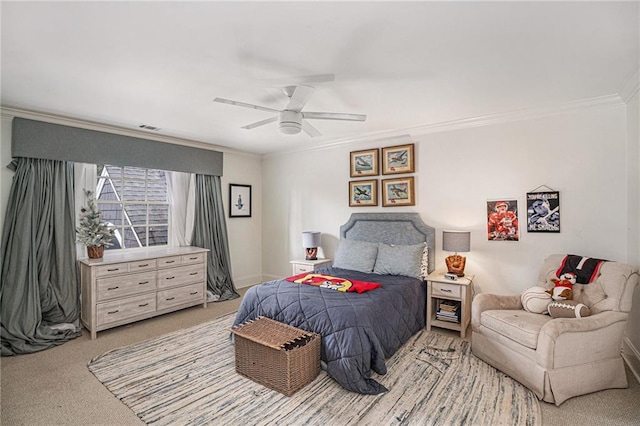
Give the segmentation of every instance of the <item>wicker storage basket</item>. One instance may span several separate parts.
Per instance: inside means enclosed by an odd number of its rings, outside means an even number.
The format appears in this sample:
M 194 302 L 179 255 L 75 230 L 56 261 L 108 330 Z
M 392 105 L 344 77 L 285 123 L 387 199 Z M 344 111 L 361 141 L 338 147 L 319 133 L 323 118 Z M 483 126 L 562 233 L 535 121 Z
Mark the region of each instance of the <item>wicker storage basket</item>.
M 230 330 L 235 334 L 235 348 L 236 372 L 285 395 L 290 396 L 310 382 L 317 376 L 320 370 L 320 350 L 321 336 L 315 333 L 307 332 L 265 317 L 260 318 L 242 324 Z

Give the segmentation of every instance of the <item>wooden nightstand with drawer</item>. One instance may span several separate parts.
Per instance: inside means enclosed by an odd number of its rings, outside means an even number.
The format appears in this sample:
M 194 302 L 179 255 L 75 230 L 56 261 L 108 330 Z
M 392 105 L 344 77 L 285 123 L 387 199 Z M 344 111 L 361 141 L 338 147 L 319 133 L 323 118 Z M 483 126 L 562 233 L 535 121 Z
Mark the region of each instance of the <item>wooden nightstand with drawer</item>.
M 444 277 L 444 272 L 434 272 L 426 278 L 427 284 L 427 297 L 426 301 L 427 313 L 426 323 L 427 331 L 430 331 L 432 326 L 459 331 L 461 338 L 464 338 L 471 319 L 471 308 L 473 284 L 474 275 L 468 275 L 464 277 L 459 277 L 455 280 L 451 280 Z
M 312 272 L 317 270 L 321 268 L 330 267 L 332 264 L 332 259 L 318 259 L 316 260 L 295 260 L 291 261 L 292 267 L 293 275 L 297 275 L 306 272 Z

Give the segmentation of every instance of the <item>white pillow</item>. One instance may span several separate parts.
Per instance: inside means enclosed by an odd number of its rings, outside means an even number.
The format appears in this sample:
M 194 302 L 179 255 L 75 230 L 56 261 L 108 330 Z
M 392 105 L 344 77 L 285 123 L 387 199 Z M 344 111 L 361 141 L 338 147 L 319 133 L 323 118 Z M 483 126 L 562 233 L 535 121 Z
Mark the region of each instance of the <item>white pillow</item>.
M 339 242 L 334 261 L 333 266 L 339 268 L 354 270 L 369 273 L 373 271 L 378 250 L 378 244 L 355 240 L 342 239 Z
M 429 260 L 428 255 L 429 249 L 425 242 L 422 258 L 420 270 L 420 275 L 423 280 L 427 280 L 426 279 L 429 274 Z
M 402 275 L 421 279 L 421 266 L 425 244 L 409 245 L 390 245 L 379 243 L 377 256 L 373 272 L 378 274 L 391 275 Z

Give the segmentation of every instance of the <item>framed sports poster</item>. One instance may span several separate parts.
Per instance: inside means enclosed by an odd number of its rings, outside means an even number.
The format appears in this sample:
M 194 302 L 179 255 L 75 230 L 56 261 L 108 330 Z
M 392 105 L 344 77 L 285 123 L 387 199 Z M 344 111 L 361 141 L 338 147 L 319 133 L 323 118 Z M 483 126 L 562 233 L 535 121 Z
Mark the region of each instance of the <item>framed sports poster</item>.
M 503 199 L 496 201 L 487 201 L 487 232 L 489 241 L 519 241 L 519 229 L 517 200 L 513 199 Z
M 527 193 L 527 232 L 535 232 L 560 233 L 560 200 L 558 191 L 546 191 L 544 192 L 533 192 Z

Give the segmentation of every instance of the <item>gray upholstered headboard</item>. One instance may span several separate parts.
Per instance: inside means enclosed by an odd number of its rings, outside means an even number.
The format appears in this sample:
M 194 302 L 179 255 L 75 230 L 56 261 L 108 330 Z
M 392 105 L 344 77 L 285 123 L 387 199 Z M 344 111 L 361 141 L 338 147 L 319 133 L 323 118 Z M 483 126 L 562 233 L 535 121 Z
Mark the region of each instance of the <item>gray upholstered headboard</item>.
M 435 228 L 424 223 L 418 213 L 353 213 L 348 221 L 340 227 L 340 238 L 386 244 L 409 245 L 425 242 L 429 248 L 428 255 L 429 261 L 428 270 L 430 274 L 435 268 Z

